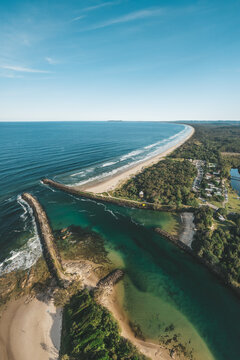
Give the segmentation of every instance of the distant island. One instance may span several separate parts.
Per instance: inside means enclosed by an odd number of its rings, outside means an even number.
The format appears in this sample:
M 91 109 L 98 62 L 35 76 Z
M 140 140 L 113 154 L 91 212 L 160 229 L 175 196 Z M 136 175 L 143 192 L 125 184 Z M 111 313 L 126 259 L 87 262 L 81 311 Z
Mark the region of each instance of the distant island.
M 123 122 L 123 120 L 106 120 L 109 122 Z

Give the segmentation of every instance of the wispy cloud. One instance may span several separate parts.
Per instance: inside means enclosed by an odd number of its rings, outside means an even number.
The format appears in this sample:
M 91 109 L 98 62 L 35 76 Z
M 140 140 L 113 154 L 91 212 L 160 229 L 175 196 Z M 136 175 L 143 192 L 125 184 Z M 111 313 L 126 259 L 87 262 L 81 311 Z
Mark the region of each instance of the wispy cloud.
M 34 69 L 20 66 L 4 65 L 0 65 L 0 68 L 7 70 L 13 71 L 15 72 L 32 73 L 50 73 L 49 71 L 43 70 Z
M 96 5 L 87 7 L 80 10 L 81 13 L 84 13 L 92 11 L 109 6 L 113 6 L 119 4 L 120 1 L 108 1 L 110 2 L 106 2 Z M 82 19 L 87 16 L 85 15 L 81 15 L 77 17 L 76 16 L 73 20 L 72 18 L 72 22 L 75 21 L 77 21 Z
M 93 30 L 108 27 L 116 24 L 125 23 L 138 20 L 156 16 L 163 15 L 165 11 L 163 8 L 157 8 L 153 9 L 145 9 L 134 12 L 129 13 L 119 17 L 111 19 L 101 23 L 94 25 L 93 26 L 89 28 L 89 30 Z
M 73 22 L 78 21 L 86 17 L 86 15 L 81 15 L 79 16 L 74 18 L 69 22 Z
M 59 62 L 51 57 L 45 57 L 45 59 L 50 65 L 54 65 L 58 63 Z
M 0 77 L 3 78 L 15 79 L 16 78 L 23 78 L 23 76 L 21 75 L 17 75 L 14 73 L 9 74 L 11 73 L 7 74 L 0 74 Z

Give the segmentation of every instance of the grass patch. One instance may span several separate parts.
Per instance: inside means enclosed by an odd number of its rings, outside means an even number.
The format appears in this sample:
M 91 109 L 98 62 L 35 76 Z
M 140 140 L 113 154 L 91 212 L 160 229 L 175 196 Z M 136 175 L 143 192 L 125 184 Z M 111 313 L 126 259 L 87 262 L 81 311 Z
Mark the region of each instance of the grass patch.
M 226 207 L 228 212 L 232 212 L 239 213 L 240 215 L 240 199 L 238 199 L 239 196 L 236 191 L 229 187 L 228 190 L 228 204 L 227 202 Z

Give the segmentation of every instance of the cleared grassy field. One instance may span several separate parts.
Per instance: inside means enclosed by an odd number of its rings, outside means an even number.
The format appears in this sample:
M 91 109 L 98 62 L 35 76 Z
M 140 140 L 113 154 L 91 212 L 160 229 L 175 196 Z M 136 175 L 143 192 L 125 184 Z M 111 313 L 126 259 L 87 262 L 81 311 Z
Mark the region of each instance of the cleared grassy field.
M 240 213 L 240 199 L 238 195 L 234 190 L 229 187 L 228 190 L 228 194 L 229 200 L 226 206 L 228 212 L 233 212 Z

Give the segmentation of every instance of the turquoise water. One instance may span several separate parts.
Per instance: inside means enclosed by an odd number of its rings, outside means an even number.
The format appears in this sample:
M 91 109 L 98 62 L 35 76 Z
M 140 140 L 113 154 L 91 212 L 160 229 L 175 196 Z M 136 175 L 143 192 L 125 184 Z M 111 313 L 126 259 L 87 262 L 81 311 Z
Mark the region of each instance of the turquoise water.
M 236 177 L 234 178 L 239 178 L 239 180 L 233 179 L 231 180 L 231 184 L 234 190 L 236 190 L 240 196 L 240 175 L 238 169 L 231 169 L 231 173 L 230 171 L 231 176 Z
M 0 249 L 0 262 L 7 257 L 10 251 L 20 247 L 26 243 L 26 239 L 31 239 L 32 252 L 38 251 L 34 233 L 29 234 L 30 224 L 28 216 L 22 213 L 22 205 L 17 200 L 17 196 L 24 191 L 31 191 L 36 194 L 42 190 L 40 179 L 44 177 L 50 177 L 68 184 L 76 184 L 83 183 L 90 179 L 100 178 L 109 175 L 149 157 L 153 156 L 165 150 L 175 144 L 189 133 L 190 127 L 178 124 L 143 122 L 136 123 L 130 122 L 63 122 L 53 123 L 49 122 L 19 123 L 0 123 Z M 20 256 L 13 252 L 14 261 L 31 263 L 31 257 L 26 252 Z
M 164 329 L 172 324 L 176 327 L 174 333 L 180 334 L 180 340 L 185 344 L 191 341 L 187 346 L 194 349 L 195 358 L 203 360 L 212 359 L 222 360 L 227 359 L 235 360 L 239 359 L 239 329 L 240 309 L 238 300 L 231 291 L 222 286 L 217 279 L 202 266 L 196 263 L 193 258 L 183 252 L 154 232 L 151 226 L 152 211 L 144 211 L 144 218 L 148 227 L 141 225 L 143 218 L 143 210 L 126 209 L 111 205 L 106 205 L 61 193 L 57 191 L 54 193 L 49 190 L 49 194 L 42 193 L 40 199 L 47 209 L 52 226 L 57 229 L 73 224 L 88 227 L 97 232 L 104 238 L 106 247 L 109 252 L 109 256 L 116 265 L 124 268 L 126 273 L 123 283 L 124 293 L 123 305 L 127 314 L 131 320 L 136 321 L 141 327 L 145 336 L 156 341 L 164 333 Z M 169 220 L 169 214 L 155 213 L 153 226 L 164 226 Z
M 38 197 L 45 207 L 54 230 L 73 224 L 88 227 L 97 232 L 104 238 L 106 248 L 109 252 L 109 256 L 116 266 L 124 267 L 126 275 L 119 291 L 123 294 L 123 306 L 129 318 L 140 325 L 145 336 L 156 342 L 165 332 L 165 328 L 174 325 L 174 333 L 179 334 L 179 340 L 186 345 L 190 351 L 192 347 L 196 359 L 236 360 L 240 358 L 239 345 L 240 334 L 239 330 L 240 312 L 239 302 L 232 292 L 220 284 L 218 280 L 202 266 L 198 264 L 189 256 L 155 233 L 151 227 L 158 226 L 167 226 L 171 219 L 170 214 L 123 208 L 112 205 L 106 205 L 84 199 L 77 198 L 46 187 L 39 182 L 39 178 L 47 176 L 69 183 L 78 183 L 94 177 L 101 176 L 136 161 L 162 149 L 162 145 L 178 139 L 178 134 L 185 128 L 181 125 L 152 123 L 71 123 L 47 124 L 0 124 L 0 177 L 1 215 L 0 231 L 1 261 L 10 256 L 9 261 L 2 263 L 2 267 L 10 269 L 16 266 L 29 266 L 39 254 L 39 243 L 33 221 L 28 209 L 18 197 L 22 191 L 29 191 Z

